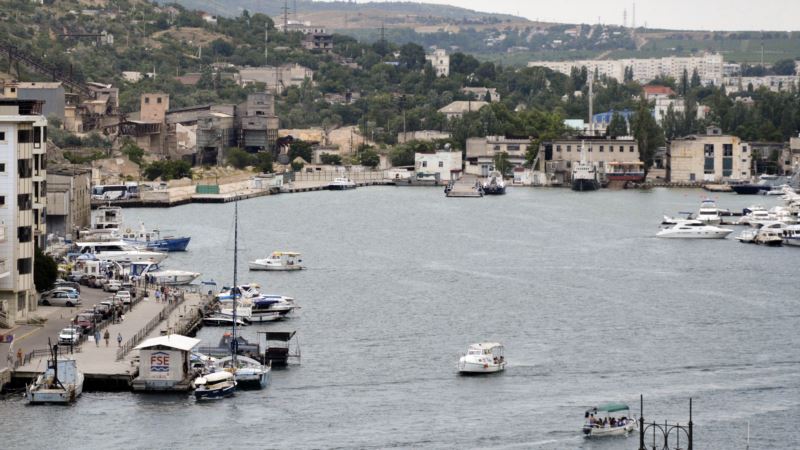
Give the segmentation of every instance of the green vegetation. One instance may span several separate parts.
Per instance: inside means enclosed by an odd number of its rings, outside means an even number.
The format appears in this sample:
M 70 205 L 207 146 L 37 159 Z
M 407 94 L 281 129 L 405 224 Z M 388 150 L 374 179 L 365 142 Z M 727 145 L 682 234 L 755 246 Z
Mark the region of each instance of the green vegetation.
M 503 176 L 507 176 L 510 172 L 512 165 L 509 160 L 509 156 L 507 152 L 501 152 L 494 155 L 493 159 L 493 163 L 496 170 L 500 172 Z
M 38 292 L 42 292 L 53 288 L 53 286 L 58 276 L 58 266 L 55 260 L 50 256 L 43 253 L 41 249 L 37 246 L 35 249 L 34 260 L 34 283 Z
M 252 167 L 262 173 L 273 173 L 273 165 L 272 154 L 268 152 L 249 153 L 244 150 L 236 148 L 225 148 L 226 162 L 237 169 L 244 169 L 247 167 Z
M 123 155 L 127 156 L 129 160 L 140 166 L 143 164 L 143 158 L 145 153 L 143 149 L 138 146 L 130 139 L 126 139 L 122 145 L 120 150 Z
M 147 165 L 144 170 L 144 174 L 147 179 L 151 181 L 159 178 L 163 181 L 184 178 L 184 177 L 191 178 L 191 165 L 185 161 L 163 160 L 165 161 L 155 161 Z
M 664 145 L 664 138 L 663 131 L 657 124 L 651 113 L 650 106 L 647 101 L 641 99 L 635 112 L 631 120 L 631 126 L 632 132 L 637 142 L 640 155 L 640 160 L 645 164 L 645 171 L 647 171 L 652 167 L 656 150 L 660 147 Z
M 366 167 L 375 168 L 380 164 L 380 158 L 378 153 L 370 147 L 364 149 L 359 152 L 359 160 L 360 164 Z
M 341 165 L 342 161 L 342 157 L 336 154 L 330 154 L 324 153 L 320 155 L 320 159 L 322 164 L 331 165 Z

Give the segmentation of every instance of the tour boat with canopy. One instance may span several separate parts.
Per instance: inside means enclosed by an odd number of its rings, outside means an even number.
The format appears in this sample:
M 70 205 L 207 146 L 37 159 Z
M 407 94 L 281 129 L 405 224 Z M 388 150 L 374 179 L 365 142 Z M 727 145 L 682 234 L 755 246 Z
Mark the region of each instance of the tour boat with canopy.
M 478 374 L 499 372 L 504 370 L 506 363 L 504 356 L 504 348 L 502 344 L 489 342 L 479 343 L 470 345 L 466 354 L 461 357 L 458 364 L 458 371 L 462 374 Z
M 623 403 L 612 402 L 599 405 L 589 409 L 585 413 L 585 422 L 582 430 L 584 435 L 588 437 L 625 436 L 633 431 L 638 429 L 638 423 L 635 418 L 630 417 L 630 409 L 628 405 Z M 599 415 L 603 415 L 602 419 Z

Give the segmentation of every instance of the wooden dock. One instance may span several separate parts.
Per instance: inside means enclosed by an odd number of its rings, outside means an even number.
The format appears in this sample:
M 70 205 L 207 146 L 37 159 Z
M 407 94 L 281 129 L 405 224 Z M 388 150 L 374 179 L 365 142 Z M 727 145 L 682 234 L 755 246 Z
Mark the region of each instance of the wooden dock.
M 134 306 L 121 323 L 111 324 L 107 327 L 110 337 L 108 342 L 95 343 L 92 338 L 81 344 L 71 356 L 76 359 L 78 367 L 85 375 L 85 388 L 89 390 L 130 390 L 130 384 L 138 371 L 138 351 L 131 350 L 143 340 L 165 334 L 189 334 L 201 323 L 203 311 L 212 299 L 193 290 L 182 290 L 174 302 L 157 302 L 152 290 Z M 37 356 L 32 358 L 14 372 L 13 377 L 18 383 L 30 380 L 46 369 L 48 356 L 37 351 Z M 118 344 L 117 335 L 122 335 L 122 343 Z
M 477 177 L 470 175 L 464 175 L 459 179 L 450 183 L 446 191 L 446 197 L 453 198 L 479 198 L 483 197 L 483 190 Z

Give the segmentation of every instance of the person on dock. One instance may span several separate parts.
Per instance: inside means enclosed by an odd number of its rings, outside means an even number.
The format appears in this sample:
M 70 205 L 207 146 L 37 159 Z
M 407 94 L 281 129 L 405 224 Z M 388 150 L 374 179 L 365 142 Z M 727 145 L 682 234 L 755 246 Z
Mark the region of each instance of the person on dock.
M 101 335 L 99 330 L 95 330 L 94 336 L 95 344 L 96 342 L 96 347 L 99 347 L 99 343 L 101 338 Z
M 156 289 L 155 292 L 155 297 L 156 303 L 160 303 L 161 297 L 161 291 L 158 289 Z
M 106 347 L 108 347 L 109 343 L 110 335 L 108 329 L 106 329 L 104 334 L 103 337 L 105 341 Z
M 23 355 L 22 348 L 19 348 L 17 351 L 17 361 L 18 365 L 22 365 Z
M 118 333 L 117 339 L 118 345 L 118 347 L 121 347 L 122 339 L 123 339 L 121 333 Z

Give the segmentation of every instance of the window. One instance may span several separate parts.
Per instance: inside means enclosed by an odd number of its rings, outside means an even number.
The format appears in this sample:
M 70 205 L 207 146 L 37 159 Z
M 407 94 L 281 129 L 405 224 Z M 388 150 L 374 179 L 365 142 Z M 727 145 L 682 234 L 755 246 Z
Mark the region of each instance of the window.
M 18 207 L 20 211 L 24 211 L 29 210 L 32 208 L 31 194 L 18 194 Z
M 713 158 L 714 156 L 714 144 L 704 144 L 704 156 L 707 158 Z
M 149 97 L 145 97 L 145 104 L 149 104 L 150 103 L 150 99 Z
M 723 168 L 722 175 L 724 177 L 730 177 L 732 174 L 732 165 L 733 167 L 732 161 L 733 161 L 732 157 L 724 157 L 722 163 L 722 170 Z
M 34 148 L 41 148 L 42 138 L 42 127 L 37 126 L 33 128 L 33 138 Z
M 30 178 L 32 175 L 32 165 L 30 159 L 19 159 L 18 162 L 18 174 L 19 178 Z
M 4 141 L 6 140 L 6 136 L 5 131 L 0 131 L 0 141 Z
M 634 152 L 634 146 L 630 146 L 629 148 L 629 152 L 632 153 Z
M 510 151 L 518 151 L 520 150 L 520 146 L 518 145 L 507 145 L 507 150 Z
M 23 129 L 19 129 L 21 130 L 18 130 L 18 144 L 31 143 L 33 143 L 33 134 L 32 130 Z
M 723 157 L 732 157 L 733 155 L 733 145 L 731 144 L 723 144 Z
M 592 152 L 592 147 L 591 144 L 588 148 L 588 152 Z
M 21 243 L 31 242 L 32 238 L 32 227 L 28 226 L 24 226 L 22 227 L 18 227 L 18 231 L 17 235 L 18 237 L 18 241 Z
M 748 150 L 747 146 L 742 146 L 742 153 L 746 153 Z
M 492 148 L 496 151 L 502 150 L 501 149 L 500 145 L 496 145 Z
M 6 164 L 4 163 L 0 163 L 0 174 L 4 174 L 6 171 Z
M 162 103 L 162 98 L 160 97 L 157 98 L 157 103 L 160 104 Z
M 611 145 L 609 147 L 609 152 L 612 153 L 614 152 L 614 147 L 615 146 Z
M 601 145 L 599 147 L 599 152 L 604 152 L 604 147 L 605 146 Z
M 438 163 L 438 167 L 442 168 L 444 166 L 443 161 L 439 161 Z
M 6 200 L 5 196 L 0 196 L 0 207 L 5 207 L 6 204 Z
M 20 275 L 30 274 L 32 271 L 32 258 L 22 258 L 17 260 L 17 269 Z
M 561 152 L 561 145 L 557 145 L 556 147 L 556 151 L 559 152 Z
M 422 163 L 422 167 L 427 167 L 427 161 L 423 161 Z
M 569 152 L 571 152 L 571 145 L 567 145 L 566 147 L 566 151 Z

